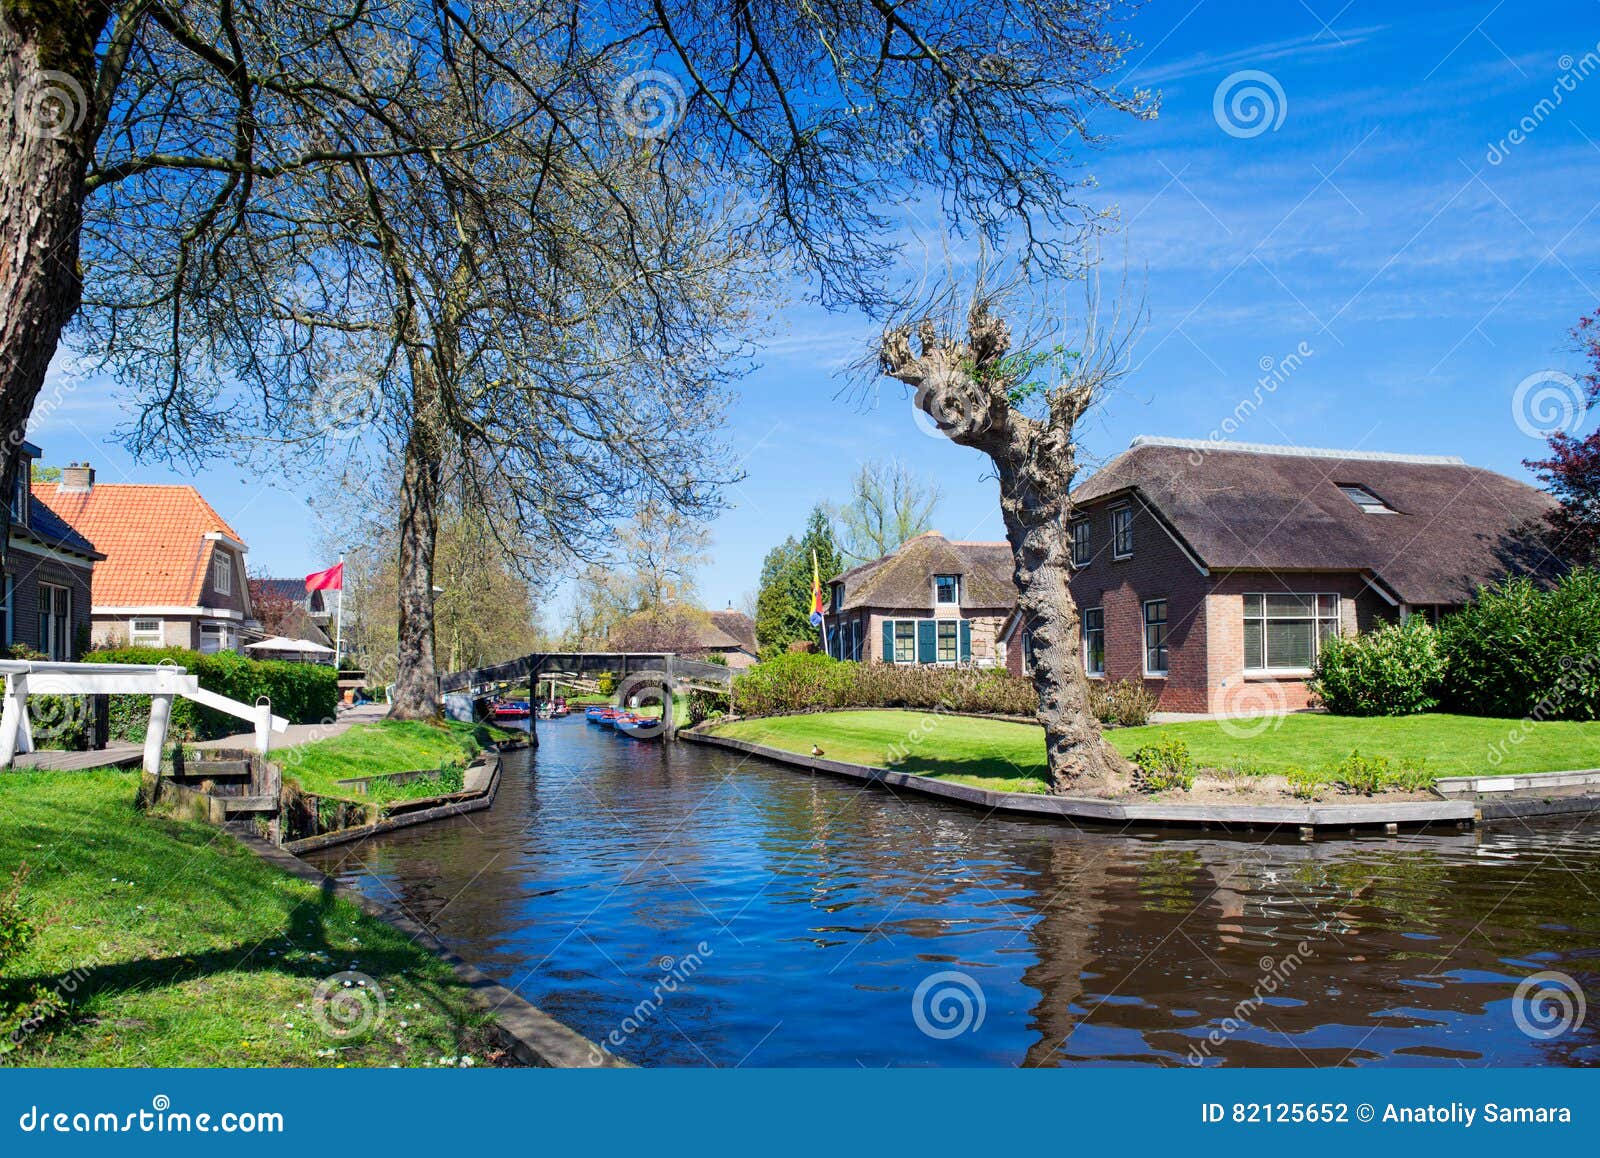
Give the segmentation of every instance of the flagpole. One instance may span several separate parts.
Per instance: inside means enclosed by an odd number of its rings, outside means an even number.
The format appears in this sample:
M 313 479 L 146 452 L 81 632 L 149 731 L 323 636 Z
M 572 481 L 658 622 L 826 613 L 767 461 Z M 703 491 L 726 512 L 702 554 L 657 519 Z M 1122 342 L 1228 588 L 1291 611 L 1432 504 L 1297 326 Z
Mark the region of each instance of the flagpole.
M 344 574 L 343 567 L 345 560 L 345 552 L 341 550 L 340 563 L 340 583 L 336 608 L 335 668 L 336 673 L 340 670 L 342 661 L 342 612 L 344 581 Z

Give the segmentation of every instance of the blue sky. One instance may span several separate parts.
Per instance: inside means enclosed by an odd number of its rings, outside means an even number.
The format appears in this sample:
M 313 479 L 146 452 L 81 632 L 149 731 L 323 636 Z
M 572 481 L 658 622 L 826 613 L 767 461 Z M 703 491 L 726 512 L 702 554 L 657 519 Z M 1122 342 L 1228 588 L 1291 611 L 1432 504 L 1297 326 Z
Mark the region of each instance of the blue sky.
M 1138 41 L 1125 82 L 1161 91 L 1161 115 L 1153 122 L 1105 119 L 1106 147 L 1078 156 L 1098 180 L 1095 202 L 1118 210 L 1124 230 L 1108 254 L 1120 270 L 1123 250 L 1149 310 L 1125 385 L 1085 426 L 1086 451 L 1104 460 L 1141 432 L 1202 438 L 1221 430 L 1269 367 L 1300 350 L 1299 363 L 1231 435 L 1249 441 L 1450 454 L 1519 477 L 1544 444 L 1523 429 L 1593 426 L 1580 415 L 1528 408 L 1551 379 L 1517 390 L 1531 375 L 1580 369 L 1566 331 L 1600 301 L 1600 2 L 1403 4 L 1331 0 L 1262 4 L 1152 0 L 1129 26 Z M 749 477 L 727 495 L 731 508 L 714 524 L 714 562 L 700 577 L 705 604 L 718 608 L 754 587 L 763 554 L 802 523 L 814 502 L 846 499 L 852 470 L 863 460 L 897 454 L 938 479 L 946 494 L 937 523 L 952 538 L 1001 538 L 996 489 L 980 456 L 923 433 L 901 388 L 885 382 L 872 400 L 837 396 L 874 332 L 861 318 L 798 306 L 785 312 L 730 417 L 730 437 Z M 329 563 L 316 554 L 315 483 L 222 467 L 192 478 L 251 544 L 251 566 L 299 575 Z M 48 415 L 37 410 L 32 435 L 53 463 L 90 458 L 104 481 L 179 481 L 177 472 L 133 463 L 108 437 L 119 420 L 115 391 L 91 378 L 61 392 Z M 1265 124 L 1229 107 L 1241 86 L 1266 92 L 1271 111 Z M 907 231 L 938 247 L 937 232 L 907 208 Z M 927 251 L 913 242 L 907 264 L 920 269 Z

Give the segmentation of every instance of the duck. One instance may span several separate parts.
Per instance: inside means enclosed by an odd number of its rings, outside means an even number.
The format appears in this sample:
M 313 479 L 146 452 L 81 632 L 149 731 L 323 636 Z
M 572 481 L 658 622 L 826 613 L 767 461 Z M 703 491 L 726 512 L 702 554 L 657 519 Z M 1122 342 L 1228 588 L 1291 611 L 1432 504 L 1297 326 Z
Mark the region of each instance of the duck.
M 811 750 L 811 755 L 814 757 L 820 757 L 825 754 L 823 750 L 814 743 Z

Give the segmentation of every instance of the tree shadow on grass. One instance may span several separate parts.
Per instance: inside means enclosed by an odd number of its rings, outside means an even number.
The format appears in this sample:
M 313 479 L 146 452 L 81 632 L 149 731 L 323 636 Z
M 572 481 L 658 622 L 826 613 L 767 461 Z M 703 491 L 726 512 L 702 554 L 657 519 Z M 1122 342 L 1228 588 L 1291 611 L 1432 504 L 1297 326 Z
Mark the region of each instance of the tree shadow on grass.
M 145 958 L 76 967 L 60 972 L 0 978 L 0 1009 L 41 990 L 57 992 L 69 1007 L 64 1019 L 44 1027 L 53 1038 L 94 1024 L 107 999 L 138 992 L 149 992 L 225 974 L 274 974 L 303 981 L 308 1005 L 321 982 L 350 967 L 340 961 L 360 960 L 360 971 L 385 988 L 404 978 L 408 999 L 426 1001 L 449 1028 L 457 1055 L 481 1044 L 481 1029 L 461 1016 L 469 1005 L 468 986 L 448 975 L 448 964 L 439 963 L 445 978 L 429 977 L 417 969 L 418 957 L 428 952 L 402 942 L 404 935 L 395 929 L 393 945 L 362 944 L 358 950 L 336 947 L 329 938 L 329 917 L 338 900 L 331 881 L 326 881 L 315 899 L 302 901 L 291 909 L 282 927 L 252 942 L 190 954 Z M 330 1036 L 330 1044 L 361 1041 Z M 294 957 L 285 956 L 283 941 L 289 942 Z M 377 1040 L 378 1025 L 367 1040 Z M 26 1050 L 26 1032 L 19 1044 Z
M 1043 786 L 1048 785 L 1045 764 L 1022 766 L 1000 756 L 989 756 L 978 758 L 944 759 L 932 755 L 912 754 L 889 764 L 889 770 L 933 777 L 963 776 L 976 781 L 1034 781 Z M 995 790 L 1004 790 L 1009 786 L 996 783 Z

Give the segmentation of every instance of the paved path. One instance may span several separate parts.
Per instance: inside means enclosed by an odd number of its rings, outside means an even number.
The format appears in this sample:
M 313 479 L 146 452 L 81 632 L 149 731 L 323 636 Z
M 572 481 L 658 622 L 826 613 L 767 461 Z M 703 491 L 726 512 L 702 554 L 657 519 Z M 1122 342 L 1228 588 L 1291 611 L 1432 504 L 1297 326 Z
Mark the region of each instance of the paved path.
M 271 746 L 273 750 L 295 746 L 342 734 L 355 724 L 375 722 L 386 717 L 389 709 L 388 704 L 368 704 L 344 709 L 331 723 L 291 724 L 285 733 L 272 735 Z M 198 743 L 195 747 L 208 748 L 251 748 L 254 744 L 254 731 L 247 731 L 235 735 Z

